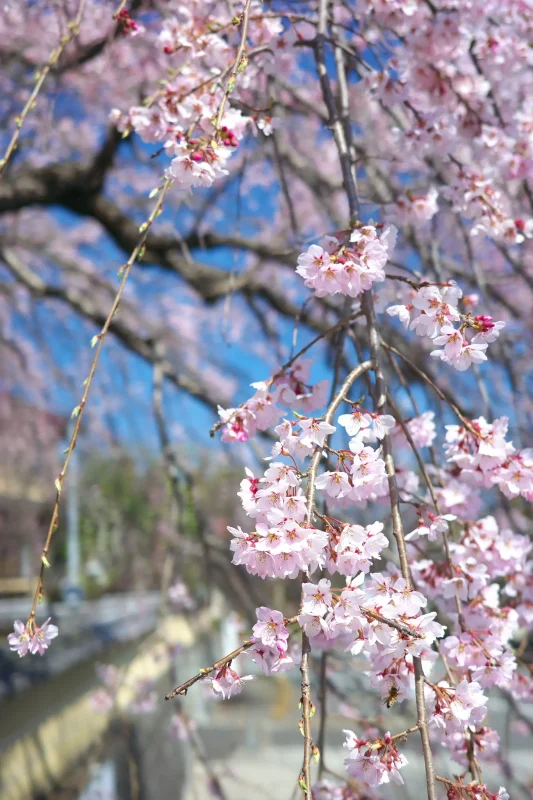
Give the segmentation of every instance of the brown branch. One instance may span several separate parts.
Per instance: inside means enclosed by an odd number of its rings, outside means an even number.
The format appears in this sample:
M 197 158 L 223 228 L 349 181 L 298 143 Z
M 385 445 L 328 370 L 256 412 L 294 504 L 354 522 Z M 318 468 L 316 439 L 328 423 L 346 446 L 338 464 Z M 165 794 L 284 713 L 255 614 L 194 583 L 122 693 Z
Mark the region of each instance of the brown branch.
M 360 218 L 360 208 L 357 188 L 347 141 L 348 135 L 339 117 L 326 64 L 324 44 L 327 32 L 327 19 L 329 0 L 320 0 L 318 33 L 315 42 L 315 56 L 324 101 L 328 109 L 330 126 L 333 130 L 349 205 L 350 216 L 354 221 Z M 412 586 L 402 522 L 399 507 L 399 496 L 391 447 L 390 436 L 386 435 L 383 442 L 383 449 L 389 488 L 393 527 L 399 555 L 402 574 L 408 586 Z M 414 658 L 415 680 L 415 690 L 418 714 L 417 722 L 420 733 L 425 764 L 427 792 L 428 800 L 436 800 L 435 771 L 429 736 L 428 722 L 424 694 L 423 671 L 420 658 Z M 374 405 L 376 412 L 380 412 L 386 400 L 386 385 L 381 364 L 381 339 L 378 329 L 375 310 L 371 290 L 363 293 L 361 307 L 366 317 L 369 337 L 370 354 L 374 363 L 375 384 Z M 340 81 L 341 92 L 345 82 Z M 338 68 L 341 62 L 337 59 Z M 346 126 L 351 123 L 347 119 Z
M 325 43 L 327 39 L 327 23 L 329 0 L 320 0 L 319 7 L 319 19 L 316 37 L 311 44 L 315 54 L 315 60 L 323 98 L 327 108 L 329 119 L 328 123 L 333 132 L 338 151 L 343 179 L 344 188 L 348 197 L 350 214 L 355 221 L 360 218 L 360 205 L 349 151 L 345 133 L 333 94 L 327 68 L 325 54 Z
M 425 635 L 421 632 L 414 629 L 409 626 L 391 619 L 389 619 L 372 610 L 361 608 L 362 613 L 369 618 L 391 627 L 404 635 L 419 639 L 424 639 Z
M 326 731 L 327 707 L 327 651 L 323 651 L 320 657 L 320 672 L 319 695 L 320 714 L 319 723 L 318 743 L 319 757 L 319 781 L 325 768 L 325 753 Z
M 209 667 L 204 669 L 200 669 L 198 673 L 174 689 L 164 697 L 166 701 L 170 700 L 176 696 L 181 695 L 186 695 L 189 688 L 197 682 L 213 672 L 230 663 L 241 654 L 251 647 L 255 643 L 255 639 L 249 639 L 236 649 L 227 655 L 215 662 Z M 294 619 L 290 621 L 296 621 Z
M 243 642 L 244 643 L 227 655 L 216 661 L 210 667 L 199 669 L 198 673 L 174 689 L 164 697 L 167 701 L 179 695 L 186 695 L 189 688 L 197 682 L 213 672 L 230 663 L 249 648 L 255 643 L 255 639 L 251 638 Z M 293 617 L 286 620 L 286 624 L 291 624 L 297 622 L 297 617 Z
M 311 651 L 309 640 L 306 634 L 302 630 L 302 648 L 301 679 L 304 743 L 304 751 L 302 771 L 300 777 L 300 785 L 303 790 L 306 800 L 312 800 L 310 767 L 312 742 L 311 734 L 310 715 L 311 706 L 309 670 L 309 655 Z M 331 424 L 337 409 L 346 398 L 347 394 L 355 381 L 373 367 L 373 362 L 369 360 L 359 365 L 348 375 L 340 389 L 329 406 L 324 417 L 324 422 Z M 307 527 L 313 527 L 316 488 L 315 484 L 323 447 L 317 446 L 314 452 L 307 472 L 308 480 L 306 497 L 307 511 L 305 523 Z
M 99 326 L 104 326 L 106 316 L 101 307 L 91 296 L 90 292 L 81 292 L 77 290 L 48 284 L 24 264 L 10 248 L 4 247 L 0 252 L 0 256 L 14 277 L 37 297 L 55 299 L 66 304 L 83 317 Z M 158 359 L 156 352 L 160 339 L 150 334 L 143 335 L 119 318 L 115 317 L 109 325 L 109 331 L 129 350 L 137 354 L 151 365 Z M 161 365 L 164 375 L 177 389 L 182 390 L 199 400 L 215 412 L 219 401 L 224 403 L 224 398 L 216 398 L 209 389 L 198 378 L 179 372 L 167 359 L 163 359 Z M 106 285 L 107 290 L 112 288 Z

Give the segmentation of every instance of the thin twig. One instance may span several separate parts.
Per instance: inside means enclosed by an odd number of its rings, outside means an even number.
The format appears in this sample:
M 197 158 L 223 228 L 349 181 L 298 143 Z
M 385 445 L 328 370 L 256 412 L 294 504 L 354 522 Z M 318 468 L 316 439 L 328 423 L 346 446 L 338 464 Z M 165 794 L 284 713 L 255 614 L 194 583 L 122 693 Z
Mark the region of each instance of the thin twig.
M 327 707 L 327 651 L 323 651 L 320 657 L 319 698 L 320 712 L 318 740 L 319 758 L 319 780 L 321 779 L 325 768 L 325 753 L 326 731 Z
M 243 58 L 245 53 L 249 20 L 251 5 L 251 0 L 247 0 L 240 19 L 241 25 L 241 37 L 235 60 L 227 81 L 224 93 L 220 103 L 214 126 L 217 131 L 220 127 L 226 104 L 229 96 L 235 87 L 236 80 L 239 73 L 243 68 L 244 63 Z
M 210 667 L 200 669 L 198 673 L 174 689 L 164 697 L 167 701 L 179 695 L 185 696 L 189 688 L 197 682 L 213 672 L 230 663 L 249 648 L 255 643 L 255 638 L 246 640 L 237 648 L 233 651 L 212 664 Z M 298 621 L 297 616 L 285 620 L 286 624 L 292 624 Z
M 390 392 L 387 392 L 387 402 L 402 430 L 414 454 L 429 491 L 435 509 L 438 515 L 440 514 L 438 502 L 434 487 L 428 473 L 423 460 L 408 428 L 398 408 L 392 399 Z
M 79 404 L 73 411 L 73 415 L 76 419 L 72 435 L 61 471 L 55 483 L 56 489 L 56 497 L 47 536 L 41 557 L 41 566 L 28 623 L 29 627 L 33 626 L 38 602 L 42 593 L 44 569 L 49 565 L 47 558 L 53 536 L 58 526 L 60 501 L 63 483 L 73 451 L 76 445 L 85 408 L 98 363 L 103 344 L 114 317 L 118 310 L 121 299 L 132 267 L 144 246 L 151 225 L 162 209 L 165 196 L 173 181 L 167 179 L 164 183 L 156 203 L 149 217 L 141 226 L 141 234 L 138 242 L 126 263 L 120 268 L 121 281 L 109 313 L 99 334 L 95 337 L 96 347 L 93 359 L 88 376 L 84 383 L 85 388 Z
M 401 358 L 406 363 L 422 378 L 430 385 L 439 397 L 453 410 L 455 414 L 460 420 L 465 428 L 477 438 L 481 435 L 475 429 L 470 422 L 462 413 L 455 403 L 447 397 L 434 381 L 407 356 L 393 346 L 383 340 L 381 343 L 382 347 Z
M 243 644 L 227 655 L 215 662 L 209 668 L 200 669 L 198 673 L 174 689 L 164 697 L 166 701 L 170 700 L 176 696 L 180 695 L 185 696 L 189 688 L 197 682 L 213 672 L 232 662 L 237 657 L 248 649 L 255 643 L 255 639 L 248 639 Z M 294 619 L 290 621 L 296 621 Z

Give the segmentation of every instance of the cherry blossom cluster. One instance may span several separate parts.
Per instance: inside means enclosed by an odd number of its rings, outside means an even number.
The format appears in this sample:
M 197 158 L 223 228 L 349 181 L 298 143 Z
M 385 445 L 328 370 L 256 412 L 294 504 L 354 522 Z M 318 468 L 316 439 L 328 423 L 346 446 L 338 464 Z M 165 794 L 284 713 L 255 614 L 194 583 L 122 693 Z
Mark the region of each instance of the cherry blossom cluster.
M 533 500 L 533 448 L 516 450 L 512 442 L 506 440 L 508 429 L 508 417 L 500 417 L 489 424 L 482 416 L 471 422 L 473 432 L 460 425 L 446 425 L 445 455 L 447 460 L 459 474 L 461 479 L 470 485 L 487 487 L 496 486 L 509 498 L 523 496 L 529 501 Z
M 18 620 L 14 621 L 14 632 L 8 635 L 8 642 L 11 650 L 18 653 L 19 657 L 23 657 L 29 654 L 38 654 L 42 656 L 49 646 L 52 640 L 57 637 L 59 632 L 57 626 L 51 624 L 51 618 L 49 618 L 39 627 L 34 621 L 25 624 Z
M 248 534 L 240 528 L 228 528 L 233 537 L 231 548 L 234 552 L 233 563 L 245 565 L 248 572 L 265 577 L 296 577 L 300 571 L 312 572 L 327 562 L 345 575 L 352 574 L 351 569 L 368 571 L 371 560 L 388 544 L 381 532 L 383 527 L 380 522 L 365 529 L 360 526 L 338 526 L 331 521 L 326 532 L 305 525 L 307 508 L 296 463 L 312 455 L 316 447 L 323 448 L 336 427 L 320 419 L 301 417 L 294 421 L 285 420 L 275 428 L 280 440 L 273 448 L 274 457 L 284 456 L 292 459 L 293 464 L 272 461 L 263 478 L 257 478 L 247 469 L 248 477 L 242 481 L 240 495 L 245 513 L 255 520 L 255 530 Z M 318 476 L 315 485 L 341 504 L 362 504 L 387 494 L 385 466 L 380 449 L 365 444 L 365 439 L 381 439 L 394 425 L 394 417 L 364 412 L 355 403 L 353 413 L 339 416 L 339 423 L 356 434 L 350 441 L 350 450 L 338 451 L 338 460 L 342 467 L 333 472 L 327 471 Z
M 288 409 L 299 409 L 308 413 L 325 405 L 329 381 L 323 380 L 313 385 L 309 384 L 312 360 L 299 358 L 289 367 L 282 370 L 267 381 L 254 383 L 251 387 L 256 390 L 255 394 L 238 408 L 218 409 L 219 416 L 224 424 L 222 436 L 223 441 L 236 441 L 245 442 L 259 431 L 264 431 L 274 426 Z
M 155 43 L 162 63 L 168 62 L 168 77 L 160 82 L 160 88 L 146 99 L 144 105 L 131 107 L 126 113 L 116 108 L 110 118 L 125 134 L 134 131 L 146 142 L 160 143 L 171 160 L 167 173 L 181 189 L 211 186 L 215 180 L 228 174 L 227 163 L 248 129 L 256 126 L 268 136 L 273 126 L 271 115 L 243 114 L 238 89 L 248 90 L 256 83 L 263 86 L 265 61 L 276 61 L 276 47 L 283 47 L 284 37 L 294 38 L 294 33 L 285 33 L 281 19 L 262 15 L 261 3 L 254 1 L 249 10 L 246 30 L 248 45 L 264 50 L 264 54 L 252 59 L 243 54 L 239 63 L 234 66 L 244 22 L 245 4 L 235 4 L 230 11 L 221 4 L 178 4 L 164 22 Z M 136 24 L 126 15 L 120 19 L 123 30 L 138 34 Z
M 453 9 L 411 0 L 411 2 L 364 3 L 359 12 L 360 24 L 364 27 L 367 41 L 385 40 L 394 53 L 378 72 L 368 63 L 369 73 L 365 79 L 366 97 L 374 97 L 373 114 L 376 123 L 382 122 L 383 106 L 399 120 L 392 133 L 386 132 L 382 147 L 402 153 L 402 163 L 425 172 L 429 158 L 444 185 L 438 191 L 454 214 L 468 221 L 469 235 L 489 237 L 499 242 L 519 245 L 529 233 L 532 223 L 516 212 L 519 196 L 511 182 L 530 179 L 532 172 L 530 118 L 524 99 L 530 83 L 526 42 L 531 23 L 531 9 L 520 13 L 513 3 L 490 4 L 490 13 L 482 3 L 454 4 Z M 432 185 L 426 190 L 412 190 L 412 199 L 403 190 L 395 207 L 398 221 L 404 224 L 420 224 L 435 215 Z M 510 74 L 514 75 L 511 84 L 506 78 Z
M 532 546 L 527 536 L 500 528 L 493 517 L 486 517 L 474 523 L 465 523 L 460 539 L 449 543 L 450 561 L 418 560 L 412 566 L 414 579 L 428 597 L 440 600 L 449 618 L 455 619 L 455 631 L 441 642 L 441 648 L 454 675 L 468 682 L 474 681 L 481 688 L 501 687 L 511 692 L 517 699 L 532 698 L 532 688 L 527 676 L 518 671 L 517 659 L 509 643 L 521 626 L 530 624 L 532 603 L 531 563 L 528 559 Z M 484 727 L 482 741 L 476 743 L 474 735 L 474 749 L 479 748 L 481 758 L 489 756 L 497 745 L 497 734 Z M 464 742 L 455 733 L 454 756 L 463 764 L 465 756 Z
M 394 417 L 367 412 L 354 402 L 349 413 L 339 415 L 338 422 L 352 438 L 348 450 L 333 450 L 327 443 L 336 428 L 320 419 L 304 418 L 283 421 L 276 429 L 281 441 L 274 448 L 274 455 L 290 457 L 293 463 L 272 462 L 261 480 L 251 474 L 242 482 L 240 496 L 247 514 L 256 519 L 256 530 L 249 535 L 232 528 L 235 563 L 244 563 L 252 573 L 274 576 L 284 574 L 272 564 L 289 561 L 288 538 L 313 558 L 307 563 L 299 555 L 284 573 L 294 578 L 302 570 L 310 574 L 318 567 L 346 576 L 346 589 L 333 590 L 329 579 L 305 583 L 298 622 L 308 636 L 313 650 L 340 646 L 354 655 L 363 654 L 368 661 L 370 685 L 378 690 L 388 705 L 413 695 L 413 657 L 421 657 L 427 676 L 438 658 L 432 644 L 444 635 L 444 626 L 436 620 L 436 611 L 425 612 L 428 596 L 453 620 L 456 629 L 440 643 L 456 683 L 441 681 L 426 688 L 432 712 L 431 726 L 444 732 L 444 742 L 458 762 L 467 766 L 472 753 L 479 759 L 491 758 L 498 750 L 498 734 L 484 724 L 487 706 L 483 688 L 504 687 L 519 699 L 531 696 L 531 684 L 519 671 L 509 643 L 521 623 L 531 618 L 533 605 L 533 571 L 527 559 L 531 546 L 526 536 L 500 530 L 492 517 L 464 525 L 455 513 L 435 513 L 418 504 L 418 526 L 405 538 L 437 543 L 453 523 L 462 531 L 460 539 L 449 543 L 450 560 L 417 559 L 411 566 L 417 589 L 411 589 L 394 566 L 379 574 L 370 570 L 388 544 L 381 521 L 362 526 L 324 515 L 324 531 L 306 526 L 306 509 L 297 463 L 321 447 L 338 460 L 337 469 L 320 472 L 314 483 L 336 503 L 361 501 L 361 495 L 354 496 L 354 476 L 364 464 L 365 481 L 384 480 L 384 466 L 379 451 L 367 446 L 396 430 Z M 514 449 L 505 441 L 506 423 L 475 420 L 471 431 L 449 425 L 445 452 L 450 464 L 478 473 L 480 466 L 472 461 L 481 449 L 481 457 L 493 457 L 503 447 L 501 460 L 508 460 Z M 288 633 L 282 613 L 259 608 L 252 655 L 267 674 L 293 666 L 293 659 L 287 657 Z M 365 752 L 370 748 L 356 747 L 350 757 L 352 774 L 373 785 L 395 779 L 399 762 L 394 751 Z M 432 445 L 436 434 L 433 414 L 428 412 L 407 422 L 420 447 Z M 506 578 L 507 605 L 496 580 Z M 450 490 L 454 477 L 440 491 Z M 494 465 L 489 460 L 482 468 L 488 470 Z M 379 490 L 369 496 L 376 500 Z
M 443 194 L 452 204 L 453 210 L 457 213 L 464 214 L 472 223 L 469 231 L 472 236 L 483 234 L 510 244 L 518 244 L 533 235 L 533 219 L 524 220 L 511 218 L 505 208 L 502 193 L 495 185 L 495 169 L 487 168 L 481 173 L 469 169 L 461 168 L 455 172 L 448 185 L 443 190 Z M 483 145 L 490 149 L 491 136 L 486 130 L 480 138 Z
M 296 653 L 289 653 L 289 631 L 286 626 L 288 621 L 281 612 L 263 606 L 256 609 L 257 621 L 253 627 L 252 636 L 246 644 L 246 655 L 252 658 L 254 662 L 260 666 L 263 672 L 267 676 L 287 671 L 293 668 L 298 660 Z M 228 661 L 215 671 L 214 677 L 207 676 L 204 680 L 210 688 L 215 696 L 222 699 L 229 699 L 233 696 L 240 694 L 246 682 L 253 680 L 254 676 L 250 675 L 240 676 L 233 666 L 232 661 Z
M 371 786 L 376 786 L 386 784 L 390 782 L 401 785 L 405 782 L 399 771 L 408 763 L 404 755 L 399 752 L 389 731 L 383 737 L 376 740 L 360 739 L 350 730 L 345 730 L 346 741 L 343 746 L 348 750 L 348 755 L 344 762 L 346 770 L 350 776 Z
M 315 483 L 316 487 L 326 493 L 329 497 L 334 498 L 337 505 L 343 507 L 351 504 L 366 505 L 367 500 L 374 500 L 385 495 L 388 491 L 385 467 L 381 447 L 373 448 L 366 442 L 375 442 L 381 439 L 395 427 L 395 421 L 392 416 L 368 412 L 360 408 L 359 404 L 354 403 L 350 413 L 339 415 L 338 422 L 351 437 L 348 450 L 336 450 L 337 464 L 335 471 L 327 470 L 318 477 Z
M 444 627 L 435 621 L 436 612 L 420 613 L 427 603 L 426 598 L 419 592 L 409 588 L 405 580 L 393 570 L 389 574 L 371 573 L 365 586 L 365 574 L 356 570 L 354 578 L 347 578 L 346 588 L 333 592 L 329 579 L 321 579 L 318 584 L 304 583 L 302 610 L 298 620 L 310 639 L 314 648 L 341 646 L 354 655 L 363 654 L 370 663 L 369 675 L 372 687 L 378 689 L 385 700 L 390 703 L 403 699 L 412 693 L 412 656 L 422 656 L 430 669 L 435 657 L 430 645 L 444 634 Z
M 240 527 L 228 529 L 233 537 L 230 546 L 234 554 L 232 563 L 244 565 L 249 573 L 264 577 L 296 578 L 301 571 L 311 571 L 324 565 L 327 536 L 323 531 L 305 525 L 306 509 L 306 499 L 300 484 L 299 473 L 294 466 L 275 461 L 270 464 L 263 478 L 257 478 L 247 469 L 248 477 L 242 481 L 239 495 L 247 515 L 254 519 L 255 529 L 249 533 L 244 533 Z M 302 447 L 311 447 L 304 443 Z
M 384 268 L 393 251 L 396 240 L 396 229 L 392 225 L 380 231 L 374 225 L 365 225 L 346 233 L 326 237 L 323 247 L 316 245 L 311 245 L 306 252 L 298 257 L 297 273 L 304 278 L 305 285 L 314 290 L 317 297 L 340 294 L 355 298 L 365 291 L 371 288 L 373 283 L 385 280 Z
M 457 732 L 463 734 L 465 726 L 471 727 L 475 730 L 479 728 L 485 717 L 487 712 L 486 706 L 487 698 L 483 693 L 480 684 L 475 681 L 469 681 L 465 678 L 454 686 L 450 686 L 446 681 L 442 681 L 437 685 L 433 685 L 428 691 L 433 692 L 435 700 L 431 721 L 447 735 L 452 735 Z
M 494 321 L 492 317 L 485 315 L 476 316 L 461 314 L 457 307 L 458 301 L 462 298 L 463 292 L 454 282 L 441 287 L 435 285 L 423 286 L 412 294 L 411 302 L 405 305 L 396 304 L 387 308 L 387 313 L 391 316 L 398 316 L 405 327 L 416 331 L 417 336 L 427 336 L 443 349 L 432 350 L 431 355 L 453 366 L 460 371 L 464 371 L 472 365 L 481 363 L 488 359 L 485 352 L 489 344 L 495 341 L 499 336 L 500 331 L 506 324 L 502 321 Z M 455 322 L 461 322 L 459 328 L 454 327 Z M 466 338 L 468 331 L 471 335 L 470 339 Z

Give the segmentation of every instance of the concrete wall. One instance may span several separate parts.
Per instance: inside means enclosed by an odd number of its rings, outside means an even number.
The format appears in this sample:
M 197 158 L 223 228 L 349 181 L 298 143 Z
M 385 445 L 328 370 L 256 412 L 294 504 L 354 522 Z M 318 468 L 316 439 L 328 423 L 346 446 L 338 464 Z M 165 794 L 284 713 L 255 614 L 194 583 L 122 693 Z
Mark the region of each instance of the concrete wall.
M 98 686 L 95 671 L 96 658 L 77 665 L 5 700 L 0 707 L 0 800 L 29 800 L 37 795 L 46 796 L 80 760 L 90 747 L 102 740 L 110 720 L 110 713 L 95 712 L 90 701 L 91 691 Z M 180 798 L 179 784 L 183 779 L 183 765 L 179 760 L 178 747 L 168 738 L 168 726 L 172 709 L 163 700 L 164 693 L 172 686 L 171 663 L 160 643 L 179 643 L 185 648 L 191 646 L 200 627 L 196 619 L 194 632 L 186 618 L 170 617 L 162 621 L 155 632 L 139 642 L 130 642 L 113 646 L 99 658 L 106 663 L 114 663 L 127 671 L 127 678 L 118 694 L 117 711 L 124 714 L 133 696 L 131 685 L 138 679 L 151 679 L 158 683 L 162 700 L 159 710 L 145 718 L 133 717 L 134 747 L 139 754 L 138 773 L 142 785 L 139 797 Z M 162 793 L 154 792 L 154 783 L 165 784 L 166 790 Z

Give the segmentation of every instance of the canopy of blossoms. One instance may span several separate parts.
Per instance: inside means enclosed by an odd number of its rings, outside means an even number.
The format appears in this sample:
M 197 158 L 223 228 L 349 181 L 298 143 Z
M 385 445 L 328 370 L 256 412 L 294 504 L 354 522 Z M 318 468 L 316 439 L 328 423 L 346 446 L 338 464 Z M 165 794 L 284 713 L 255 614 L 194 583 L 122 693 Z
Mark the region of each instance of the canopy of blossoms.
M 92 388 L 101 405 L 114 378 L 103 378 L 115 360 L 137 358 L 155 372 L 167 393 L 177 392 L 219 412 L 212 433 L 238 450 L 248 465 L 239 490 L 245 521 L 228 528 L 234 568 L 262 578 L 298 581 L 301 598 L 298 609 L 257 608 L 257 621 L 243 645 L 171 691 L 169 700 L 202 679 L 223 699 L 245 691 L 248 679 L 231 664 L 243 652 L 269 675 L 300 667 L 303 757 L 296 779 L 305 798 L 372 797 L 382 784 L 409 782 L 409 766 L 401 746 L 407 737 L 420 737 L 428 798 L 506 799 L 506 789 L 485 783 L 482 763 L 499 757 L 499 734 L 488 725 L 487 704 L 495 687 L 517 704 L 533 701 L 531 671 L 519 643 L 533 622 L 533 571 L 528 523 L 533 492 L 530 403 L 533 203 L 532 6 L 522 0 L 396 0 L 292 2 L 136 2 L 115 4 L 81 0 L 50 9 L 43 1 L 7 5 L 0 18 L 8 68 L 1 77 L 4 112 L 9 119 L 0 166 L 1 258 L 6 290 L 1 297 L 3 380 L 8 390 L 27 381 L 27 359 L 19 359 L 18 345 L 35 361 L 34 311 L 92 338 L 86 361 L 79 361 L 85 388 L 73 411 L 75 431 L 55 486 L 56 502 L 41 560 L 41 573 L 27 622 L 17 621 L 8 643 L 21 655 L 44 652 L 59 631 L 50 621 L 35 621 L 59 516 L 62 487 Z M 393 709 L 388 728 L 371 737 L 345 730 L 347 786 L 315 777 L 311 759 L 321 757 L 312 716 L 318 695 L 311 667 L 313 656 L 330 651 L 365 657 L 369 684 L 389 708 L 411 697 L 417 705 L 411 728 L 396 732 Z M 255 357 L 252 391 L 229 403 L 235 387 L 227 377 L 224 336 Z M 458 766 L 453 775 L 436 774 L 434 742 L 445 744 Z M 254 436 L 267 462 L 258 469 L 247 444 Z M 40 363 L 31 391 L 44 391 L 48 367 Z M 117 281 L 109 244 L 125 256 Z

